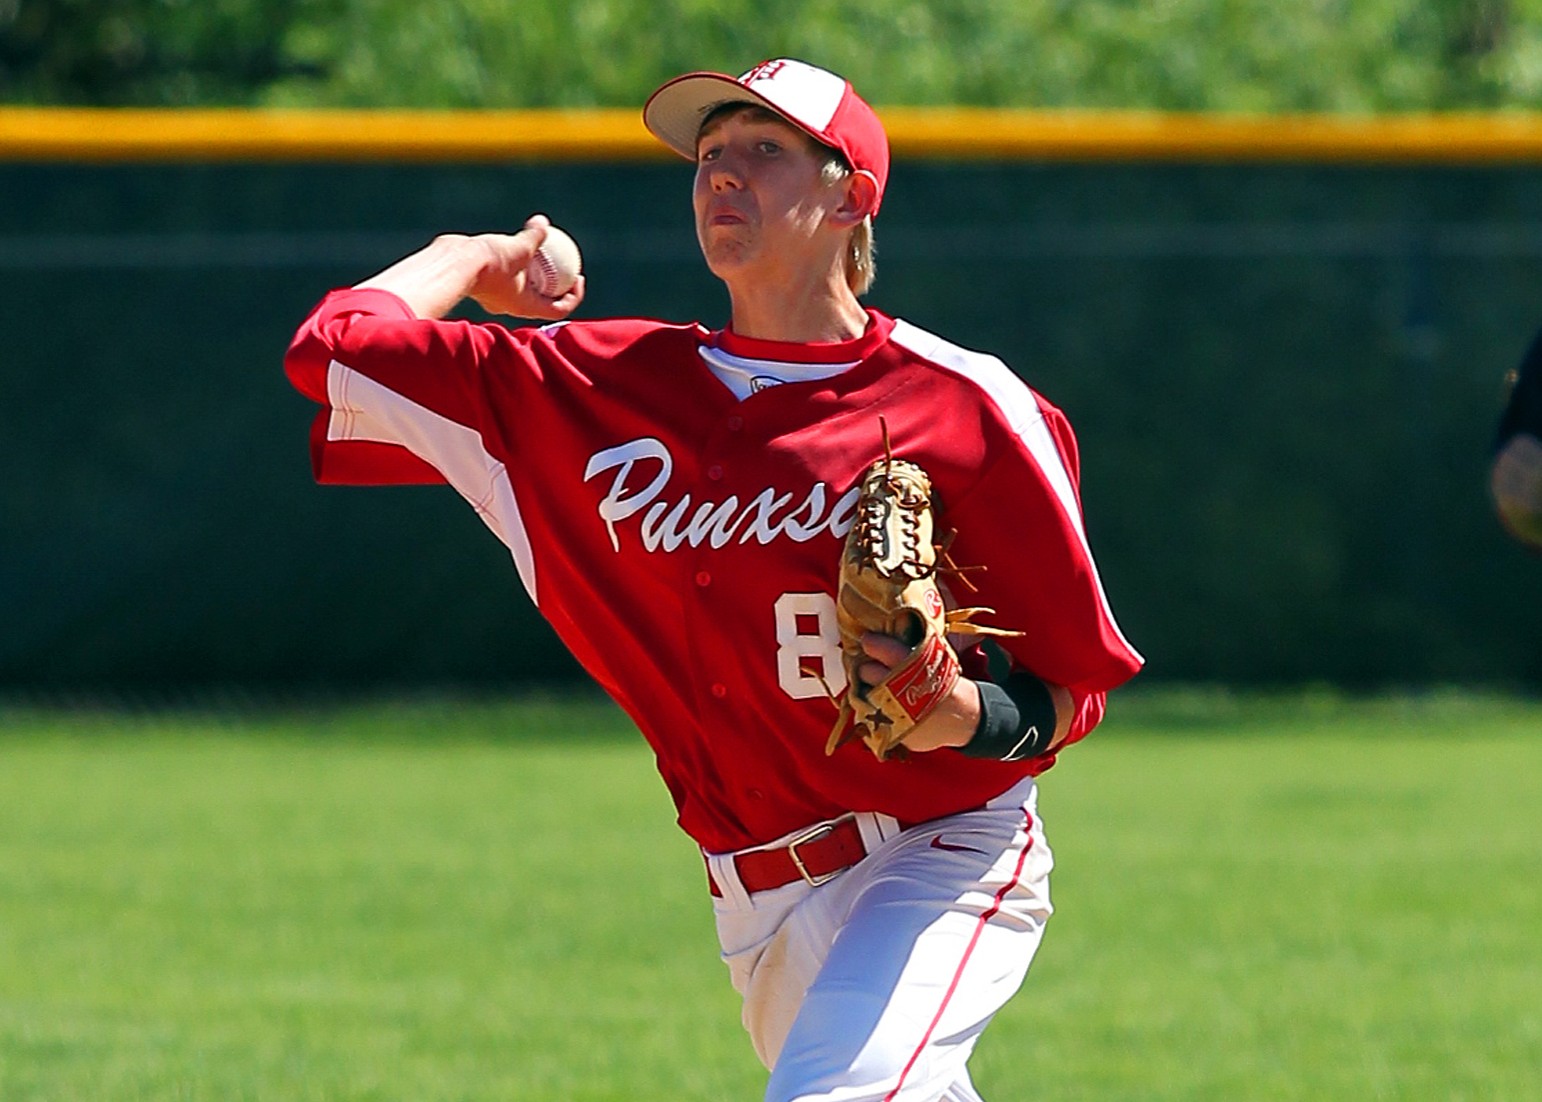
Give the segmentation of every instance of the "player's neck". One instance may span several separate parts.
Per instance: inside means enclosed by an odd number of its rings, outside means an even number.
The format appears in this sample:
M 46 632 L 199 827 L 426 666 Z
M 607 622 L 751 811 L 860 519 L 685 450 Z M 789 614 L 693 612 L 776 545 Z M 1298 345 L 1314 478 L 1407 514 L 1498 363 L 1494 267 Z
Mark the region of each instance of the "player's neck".
M 762 282 L 750 287 L 729 286 L 732 309 L 731 329 L 735 334 L 752 339 L 796 343 L 844 341 L 861 336 L 868 323 L 868 315 L 856 297 L 843 282 L 836 286 L 826 282 L 812 287 L 780 282 Z

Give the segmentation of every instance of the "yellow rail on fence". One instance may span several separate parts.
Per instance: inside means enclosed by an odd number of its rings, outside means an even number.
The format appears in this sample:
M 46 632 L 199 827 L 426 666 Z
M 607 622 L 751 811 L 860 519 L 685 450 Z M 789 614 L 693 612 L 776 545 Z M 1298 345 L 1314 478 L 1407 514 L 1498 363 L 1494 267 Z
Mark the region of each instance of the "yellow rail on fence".
M 0 160 L 99 162 L 146 161 L 280 161 L 643 160 L 670 156 L 642 127 L 638 111 L 629 109 L 480 111 L 10 108 L 0 108 Z M 1309 162 L 1458 164 L 1542 163 L 1542 113 L 1439 114 L 1390 116 L 1175 114 L 1169 113 L 896 107 L 881 110 L 896 157 L 919 159 L 989 159 L 1062 161 Z

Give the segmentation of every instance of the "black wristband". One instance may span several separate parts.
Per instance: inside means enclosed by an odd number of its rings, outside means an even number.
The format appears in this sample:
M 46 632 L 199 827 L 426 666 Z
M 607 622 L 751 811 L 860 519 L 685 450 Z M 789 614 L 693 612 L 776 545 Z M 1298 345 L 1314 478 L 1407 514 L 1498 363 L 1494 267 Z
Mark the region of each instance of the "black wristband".
M 1055 736 L 1057 716 L 1053 698 L 1047 685 L 1034 675 L 1019 671 L 1006 678 L 1002 684 L 985 681 L 977 682 L 980 696 L 981 715 L 974 736 L 958 751 L 969 757 L 1005 761 L 1020 761 L 1037 756 L 1048 749 Z

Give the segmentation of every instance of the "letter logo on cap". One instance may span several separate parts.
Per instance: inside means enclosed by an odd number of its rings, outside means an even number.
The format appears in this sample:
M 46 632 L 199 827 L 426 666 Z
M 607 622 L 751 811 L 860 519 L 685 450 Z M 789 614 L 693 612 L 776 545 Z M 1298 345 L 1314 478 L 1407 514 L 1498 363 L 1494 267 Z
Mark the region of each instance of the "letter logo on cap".
M 740 78 L 741 83 L 748 85 L 761 80 L 771 80 L 786 67 L 786 61 L 778 59 L 764 62 L 758 65 L 749 71 Z

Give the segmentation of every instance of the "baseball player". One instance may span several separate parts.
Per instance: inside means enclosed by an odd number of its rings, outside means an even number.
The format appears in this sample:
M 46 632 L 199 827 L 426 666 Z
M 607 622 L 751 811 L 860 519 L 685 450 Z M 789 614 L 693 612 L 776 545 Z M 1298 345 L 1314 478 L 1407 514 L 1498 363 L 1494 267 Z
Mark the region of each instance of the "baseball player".
M 1496 434 L 1490 471 L 1490 488 L 1497 515 L 1514 538 L 1532 549 L 1542 550 L 1542 333 L 1537 333 L 1514 376 L 1511 391 Z
M 684 830 L 702 850 L 722 950 L 773 1100 L 976 1100 L 965 1063 L 986 1025 L 1022 982 L 1050 915 L 1050 852 L 1035 804 L 1036 779 L 1102 719 L 1106 693 L 1134 675 L 1144 661 L 1116 625 L 1088 544 L 1079 494 L 1077 445 L 1066 416 L 997 361 L 860 303 L 874 276 L 872 227 L 889 183 L 889 146 L 879 118 L 842 77 L 796 60 L 774 59 L 740 76 L 693 72 L 662 85 L 643 108 L 651 133 L 695 165 L 692 201 L 703 258 L 730 293 L 731 318 L 723 328 L 635 319 L 570 321 L 585 284 L 547 300 L 526 285 L 525 270 L 550 223 L 533 215 L 516 234 L 446 235 L 360 284 L 328 294 L 297 332 L 285 362 L 292 384 L 323 406 L 313 431 L 313 467 L 323 483 L 449 482 L 507 547 L 526 592 L 583 666 L 632 718 L 652 747 Z M 975 567 L 970 604 L 989 606 L 995 623 L 1017 630 L 994 657 L 966 646 L 961 676 L 886 761 L 851 739 L 826 756 L 835 695 L 850 690 L 835 628 L 835 574 L 865 469 L 885 456 L 885 432 L 892 452 L 929 473 L 956 564 Z M 865 635 L 859 680 L 876 685 L 909 651 L 897 637 Z M 465 297 L 494 313 L 551 322 L 523 328 L 445 319 Z

